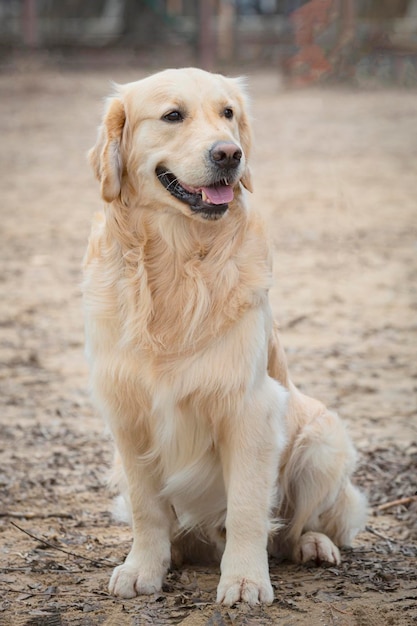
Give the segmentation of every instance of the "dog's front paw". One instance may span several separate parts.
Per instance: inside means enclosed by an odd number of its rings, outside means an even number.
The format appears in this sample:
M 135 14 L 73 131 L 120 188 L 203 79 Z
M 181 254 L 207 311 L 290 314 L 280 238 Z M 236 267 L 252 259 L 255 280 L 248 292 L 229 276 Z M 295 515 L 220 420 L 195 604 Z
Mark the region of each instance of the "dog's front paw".
M 341 561 L 339 549 L 334 544 L 327 536 L 321 533 L 309 531 L 301 536 L 297 550 L 296 557 L 299 562 L 304 563 L 314 563 L 318 565 L 338 565 Z
M 109 592 L 113 595 L 128 599 L 140 595 L 149 595 L 161 590 L 163 577 L 161 576 L 146 576 L 140 572 L 140 568 L 131 564 L 124 563 L 114 569 L 109 585 Z
M 273 602 L 274 596 L 273 590 L 269 578 L 256 582 L 247 578 L 234 577 L 225 579 L 222 575 L 217 591 L 217 602 L 227 606 L 231 606 L 240 601 L 246 602 L 251 606 L 261 603 L 270 604 Z

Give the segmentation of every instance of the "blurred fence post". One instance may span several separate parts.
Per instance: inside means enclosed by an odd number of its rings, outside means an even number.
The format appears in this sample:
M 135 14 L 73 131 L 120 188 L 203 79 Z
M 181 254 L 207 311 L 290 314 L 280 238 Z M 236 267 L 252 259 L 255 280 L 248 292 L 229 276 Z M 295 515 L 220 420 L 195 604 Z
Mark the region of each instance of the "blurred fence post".
M 215 58 L 215 40 L 213 24 L 214 18 L 214 4 L 213 0 L 199 0 L 198 31 L 198 43 L 200 64 L 202 68 L 209 70 L 213 69 Z
M 229 61 L 234 57 L 235 49 L 235 3 L 231 0 L 220 0 L 219 6 L 218 27 L 218 51 L 219 59 L 223 61 Z
M 22 12 L 21 16 L 22 24 L 22 32 L 24 45 L 33 48 L 37 46 L 39 42 L 37 11 L 36 0 L 23 0 Z

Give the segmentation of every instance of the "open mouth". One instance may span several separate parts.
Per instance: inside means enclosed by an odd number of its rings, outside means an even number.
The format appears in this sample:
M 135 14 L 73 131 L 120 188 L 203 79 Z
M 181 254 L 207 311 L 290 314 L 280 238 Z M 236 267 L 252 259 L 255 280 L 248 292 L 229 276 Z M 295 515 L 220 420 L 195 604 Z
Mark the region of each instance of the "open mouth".
M 218 219 L 223 216 L 228 209 L 229 203 L 233 200 L 234 194 L 233 189 L 226 179 L 210 186 L 192 187 L 180 182 L 174 174 L 162 167 L 157 167 L 156 172 L 157 176 L 162 185 L 177 199 L 189 205 L 192 211 L 200 214 L 206 219 Z

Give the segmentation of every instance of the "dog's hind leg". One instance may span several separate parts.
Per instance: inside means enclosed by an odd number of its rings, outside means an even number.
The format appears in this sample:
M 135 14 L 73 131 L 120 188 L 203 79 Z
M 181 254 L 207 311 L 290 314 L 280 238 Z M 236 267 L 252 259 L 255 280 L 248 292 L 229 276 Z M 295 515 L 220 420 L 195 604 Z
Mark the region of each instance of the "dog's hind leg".
M 323 406 L 323 411 L 300 428 L 291 445 L 280 473 L 280 485 L 282 497 L 279 515 L 288 524 L 274 542 L 272 552 L 280 552 L 298 562 L 311 562 L 336 564 L 341 561 L 338 547 L 349 545 L 356 534 L 365 525 L 366 509 L 366 498 L 349 480 L 355 465 L 355 451 L 342 423 L 338 416 L 329 412 Z
M 340 489 L 335 501 L 325 511 L 315 510 L 310 518 L 305 524 L 301 535 L 290 533 L 290 540 L 292 540 L 292 557 L 295 561 L 304 563 L 313 562 L 317 564 L 340 564 L 340 556 L 339 547 L 350 545 L 355 535 L 364 525 L 366 510 L 366 502 L 362 493 L 347 479 L 345 483 Z

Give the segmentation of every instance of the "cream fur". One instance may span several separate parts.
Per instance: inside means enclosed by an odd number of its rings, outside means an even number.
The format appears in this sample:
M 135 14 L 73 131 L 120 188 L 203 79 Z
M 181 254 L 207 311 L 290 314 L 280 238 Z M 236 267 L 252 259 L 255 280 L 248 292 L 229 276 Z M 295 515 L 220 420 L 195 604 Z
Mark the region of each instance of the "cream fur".
M 284 353 L 273 325 L 268 296 L 271 279 L 271 260 L 263 225 L 258 213 L 247 205 L 244 188 L 251 189 L 249 160 L 251 133 L 241 81 L 190 68 L 163 72 L 138 82 L 119 86 L 108 104 L 96 145 L 89 155 L 105 201 L 104 214 L 96 215 L 85 259 L 84 295 L 87 350 L 94 400 L 110 426 L 116 446 L 115 481 L 126 500 L 133 529 L 133 546 L 124 564 L 114 570 L 109 591 L 124 598 L 160 590 L 172 553 L 177 561 L 200 546 L 222 555 L 217 600 L 229 606 L 242 599 L 250 604 L 274 600 L 268 572 L 267 542 L 278 517 L 286 526 L 269 540 L 271 552 L 283 551 L 302 561 L 311 558 L 339 562 L 338 545 L 348 542 L 364 522 L 365 502 L 349 480 L 354 464 L 354 450 L 339 419 L 318 402 L 300 394 L 289 379 Z M 174 173 L 182 183 L 196 188 L 210 184 L 211 168 L 206 153 L 216 141 L 234 142 L 243 152 L 234 186 L 234 197 L 226 214 L 215 222 L 193 213 L 188 205 L 174 198 L 162 185 L 154 172 L 160 164 Z M 181 123 L 170 123 L 162 119 L 167 112 L 178 109 L 186 113 Z M 223 116 L 224 107 L 233 108 L 233 120 Z

